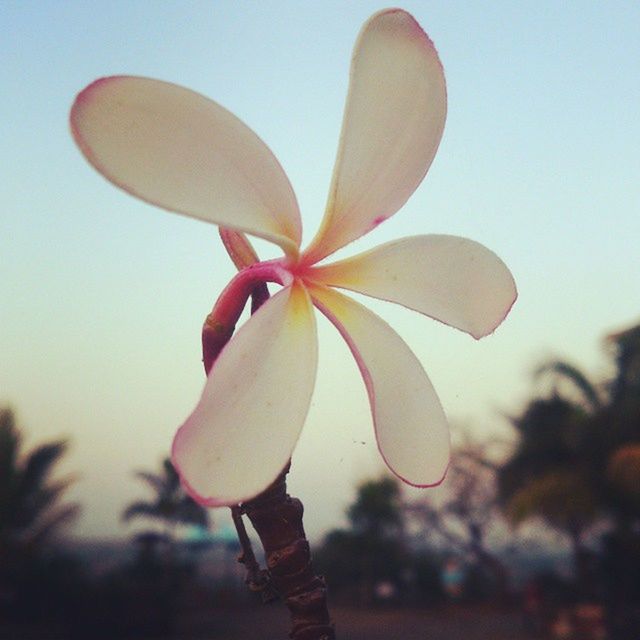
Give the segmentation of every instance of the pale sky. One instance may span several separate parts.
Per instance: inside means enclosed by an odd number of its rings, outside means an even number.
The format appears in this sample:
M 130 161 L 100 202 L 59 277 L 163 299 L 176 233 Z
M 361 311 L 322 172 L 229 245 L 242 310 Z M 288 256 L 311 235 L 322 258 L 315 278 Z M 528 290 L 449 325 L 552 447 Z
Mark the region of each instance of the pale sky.
M 82 501 L 85 511 L 75 530 L 80 535 L 122 535 L 119 517 L 125 503 L 145 493 L 132 477 L 132 469 L 153 469 L 168 451 L 175 429 L 192 410 L 204 383 L 199 342 L 201 323 L 234 270 L 212 226 L 155 209 L 117 190 L 91 169 L 74 146 L 68 131 L 68 111 L 76 93 L 97 77 L 118 74 L 145 75 L 181 84 L 209 96 L 235 113 L 267 142 L 291 179 L 301 207 L 308 242 L 322 217 L 340 128 L 352 46 L 362 23 L 385 4 L 367 1 L 215 2 L 58 2 L 0 1 L 0 83 L 4 97 L 0 122 L 0 403 L 14 406 L 32 444 L 63 436 L 72 442 L 64 467 L 79 478 L 68 497 Z M 521 297 L 503 326 L 481 342 L 418 315 L 380 302 L 370 304 L 405 338 L 424 364 L 452 422 L 465 424 L 479 434 L 506 433 L 503 412 L 517 412 L 531 390 L 530 371 L 548 355 L 576 361 L 595 375 L 606 374 L 602 336 L 640 320 L 640 75 L 639 2 L 458 2 L 406 1 L 405 5 L 435 42 L 447 73 L 449 113 L 443 141 L 428 176 L 399 214 L 340 254 L 345 255 L 415 232 L 461 234 L 495 250 L 513 271 Z M 312 407 L 293 462 L 289 488 L 305 502 L 307 529 L 312 536 L 339 524 L 356 482 L 381 471 L 364 387 L 349 352 L 333 328 L 320 319 L 320 370 Z M 271 247 L 259 244 L 262 256 L 277 255 Z

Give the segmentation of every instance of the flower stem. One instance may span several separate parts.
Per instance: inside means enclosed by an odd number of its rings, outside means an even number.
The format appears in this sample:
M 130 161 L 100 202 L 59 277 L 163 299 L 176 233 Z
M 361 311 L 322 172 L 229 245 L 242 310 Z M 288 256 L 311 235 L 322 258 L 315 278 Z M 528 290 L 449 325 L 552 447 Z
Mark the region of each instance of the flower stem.
M 266 282 L 276 282 L 282 285 L 289 285 L 293 279 L 290 273 L 282 267 L 281 261 L 277 260 L 253 264 L 243 269 L 236 275 L 222 292 L 205 321 L 202 332 L 203 360 L 205 371 L 207 375 L 220 352 L 232 336 L 237 322 L 250 295 L 252 298 L 251 314 L 255 312 L 269 297 Z

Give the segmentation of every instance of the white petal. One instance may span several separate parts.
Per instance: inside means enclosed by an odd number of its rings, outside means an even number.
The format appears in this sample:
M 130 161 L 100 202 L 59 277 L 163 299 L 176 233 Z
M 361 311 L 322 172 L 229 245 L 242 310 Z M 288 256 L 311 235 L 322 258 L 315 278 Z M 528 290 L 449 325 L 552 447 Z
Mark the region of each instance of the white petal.
M 398 303 L 480 338 L 494 331 L 508 313 L 517 296 L 515 282 L 509 270 L 499 257 L 478 242 L 459 237 L 446 235 L 424 235 L 405 238 L 385 244 L 351 258 L 314 269 L 314 276 L 326 284 L 345 288 L 374 297 Z
M 435 390 L 417 358 L 402 339 L 382 319 L 351 299 L 326 287 L 312 286 L 310 290 L 314 303 L 331 321 L 344 337 L 357 361 L 367 389 L 374 422 L 378 447 L 386 463 L 393 472 L 404 481 L 415 486 L 432 486 L 442 481 L 448 465 L 450 445 L 447 421 Z
M 305 253 L 307 262 L 315 262 L 364 234 L 395 213 L 406 201 L 422 180 L 433 159 L 440 141 L 446 116 L 446 86 L 442 67 L 433 44 L 411 15 L 399 9 L 390 9 L 374 15 L 364 26 L 355 47 L 352 64 L 350 85 L 337 159 L 325 217 L 317 236 Z
M 211 370 L 200 401 L 193 413 L 179 430 L 174 440 L 172 458 L 189 493 L 200 503 L 212 506 L 237 504 L 258 494 L 274 480 L 290 459 L 307 414 L 315 380 L 317 361 L 317 344 L 314 314 L 308 294 L 302 286 L 296 284 L 281 291 L 263 305 L 246 323 L 224 349 Z
M 223 107 L 199 94 L 176 85 L 146 78 L 120 76 L 101 79 L 88 86 L 77 97 L 71 112 L 71 126 L 75 140 L 90 163 L 109 180 L 131 194 L 166 209 L 256 235 L 279 244 L 287 253 L 296 254 L 301 235 L 301 223 L 296 199 L 287 177 L 273 154 L 254 132 Z

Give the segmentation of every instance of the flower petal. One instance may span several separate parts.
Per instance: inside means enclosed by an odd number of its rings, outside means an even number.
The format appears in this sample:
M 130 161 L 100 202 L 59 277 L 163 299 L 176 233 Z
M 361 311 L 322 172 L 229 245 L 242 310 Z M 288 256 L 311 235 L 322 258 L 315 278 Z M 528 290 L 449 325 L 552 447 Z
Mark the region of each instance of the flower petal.
M 402 339 L 383 320 L 355 301 L 326 287 L 311 285 L 310 290 L 314 303 L 330 320 L 344 337 L 357 361 L 367 389 L 374 421 L 378 447 L 389 469 L 404 481 L 415 486 L 430 486 L 440 483 L 448 466 L 450 445 L 447 421 L 435 390 L 417 358 Z
M 317 344 L 314 314 L 308 294 L 302 285 L 295 284 L 282 290 L 262 306 L 246 323 L 224 349 L 211 370 L 199 404 L 176 435 L 173 445 L 172 458 L 189 493 L 200 503 L 210 506 L 233 505 L 255 496 L 269 485 L 287 464 L 296 443 L 308 410 L 315 380 L 317 361 Z
M 246 236 L 242 233 L 223 227 L 219 227 L 219 234 L 226 250 L 234 265 L 239 271 L 258 262 L 259 258 L 255 250 Z
M 446 235 L 421 235 L 402 239 L 381 245 L 369 251 L 339 262 L 314 268 L 314 277 L 326 284 L 341 287 L 378 298 L 398 303 L 480 338 L 494 331 L 508 313 L 517 296 L 515 282 L 509 270 L 499 257 L 482 245 L 469 239 Z
M 301 225 L 297 201 L 285 173 L 267 146 L 243 123 L 223 107 L 199 94 L 176 85 L 146 78 L 117 76 L 97 80 L 79 94 L 72 108 L 70 119 L 73 134 L 78 145 L 90 163 L 109 180 L 126 191 L 144 200 L 169 210 L 250 233 L 279 244 L 288 254 L 295 255 L 300 243 Z
M 400 9 L 390 9 L 376 14 L 365 24 L 356 44 L 352 62 L 350 84 L 337 159 L 326 212 L 320 230 L 305 254 L 307 264 L 316 262 L 369 231 L 398 210 L 419 185 L 432 161 L 440 141 L 446 116 L 446 86 L 442 67 L 433 44 L 412 16 Z

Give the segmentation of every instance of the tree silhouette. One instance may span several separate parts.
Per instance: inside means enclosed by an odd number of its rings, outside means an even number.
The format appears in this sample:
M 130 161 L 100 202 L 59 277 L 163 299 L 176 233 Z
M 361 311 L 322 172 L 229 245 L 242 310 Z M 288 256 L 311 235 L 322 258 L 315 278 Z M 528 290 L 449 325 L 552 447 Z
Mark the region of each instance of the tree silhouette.
M 607 342 L 612 348 L 614 371 L 610 379 L 601 383 L 593 381 L 577 367 L 564 361 L 553 361 L 541 366 L 536 376 L 551 382 L 551 391 L 530 401 L 520 415 L 511 420 L 519 437 L 512 458 L 501 468 L 499 475 L 500 496 L 507 512 L 516 523 L 533 516 L 539 516 L 571 538 L 577 569 L 585 535 L 593 524 L 607 518 L 613 521 L 616 527 L 629 529 L 640 520 L 640 325 L 608 336 Z
M 472 561 L 489 579 L 498 597 L 507 596 L 507 569 L 491 545 L 490 535 L 501 526 L 506 526 L 500 514 L 497 492 L 496 479 L 498 466 L 495 455 L 491 455 L 490 451 L 496 443 L 492 441 L 481 443 L 464 434 L 464 440 L 453 449 L 450 464 L 445 481 L 437 499 L 429 493 L 407 504 L 405 508 L 412 522 L 418 526 L 423 537 Z
M 373 538 L 383 538 L 396 536 L 401 532 L 403 521 L 400 489 L 397 481 L 389 477 L 383 477 L 377 480 L 371 480 L 364 482 L 358 487 L 356 500 L 349 508 L 347 514 L 355 532 Z
M 550 398 L 537 398 L 530 402 L 522 414 L 512 421 L 519 438 L 516 450 L 511 458 L 498 472 L 500 496 L 507 515 L 517 524 L 536 516 L 543 518 L 549 525 L 565 533 L 571 542 L 576 568 L 583 553 L 584 536 L 600 515 L 598 480 L 592 473 L 595 461 L 589 450 L 597 438 L 597 429 L 593 413 L 573 399 L 560 396 L 555 390 Z
M 162 469 L 160 473 L 155 473 L 140 471 L 135 473 L 136 477 L 146 483 L 154 492 L 153 498 L 147 501 L 139 500 L 132 503 L 124 510 L 122 517 L 125 521 L 140 517 L 157 521 L 164 525 L 164 534 L 168 542 L 174 541 L 176 527 L 181 524 L 190 524 L 208 528 L 210 524 L 209 512 L 187 495 L 180 483 L 180 479 L 169 458 L 165 458 L 162 463 Z
M 358 598 L 359 604 L 370 605 L 377 599 L 376 586 L 385 583 L 396 590 L 402 588 L 404 579 L 403 574 L 408 566 L 408 554 L 403 541 L 404 517 L 400 487 L 395 478 L 383 477 L 378 479 L 366 481 L 359 485 L 355 500 L 347 511 L 351 527 L 347 529 L 336 529 L 328 533 L 317 555 L 317 562 L 330 581 L 332 588 Z
M 616 367 L 616 373 L 609 386 L 609 392 L 612 403 L 619 406 L 628 404 L 637 412 L 640 401 L 640 324 L 628 329 L 611 334 L 607 338 L 607 343 L 613 347 Z M 635 426 L 640 430 L 640 425 Z M 640 435 L 636 432 L 636 438 Z
M 609 402 L 601 417 L 601 423 L 609 432 L 607 455 L 603 468 L 603 475 L 606 481 L 604 488 L 604 498 L 607 503 L 610 515 L 614 517 L 619 531 L 631 531 L 640 525 L 640 324 L 626 330 L 612 334 L 607 337 L 607 343 L 612 349 L 612 353 L 615 364 L 615 374 L 607 386 Z
M 54 468 L 66 450 L 66 442 L 60 441 L 43 444 L 26 453 L 22 452 L 22 439 L 12 411 L 3 407 L 0 411 L 0 561 L 17 554 L 36 553 L 44 547 L 62 527 L 68 524 L 78 515 L 80 508 L 78 504 L 60 504 L 61 497 L 71 483 L 72 479 L 56 480 L 52 479 Z

